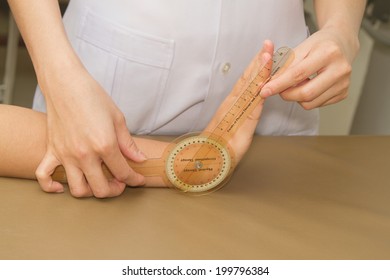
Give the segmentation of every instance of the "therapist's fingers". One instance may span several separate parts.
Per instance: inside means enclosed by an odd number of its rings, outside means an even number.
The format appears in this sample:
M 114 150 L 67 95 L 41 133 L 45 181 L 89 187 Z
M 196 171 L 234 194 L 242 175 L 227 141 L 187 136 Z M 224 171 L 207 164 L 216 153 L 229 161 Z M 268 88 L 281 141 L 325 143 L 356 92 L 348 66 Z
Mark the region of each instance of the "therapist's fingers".
M 296 101 L 300 103 L 302 107 L 308 110 L 318 107 L 336 103 L 346 98 L 348 94 L 348 90 L 350 83 L 350 72 L 347 68 L 345 71 L 335 69 L 331 66 L 324 69 L 312 78 L 307 79 L 295 86 L 291 87 L 279 94 L 285 101 Z
M 281 74 L 272 79 L 262 90 L 261 96 L 265 98 L 275 94 L 280 94 L 283 99 L 287 101 L 296 101 L 305 109 L 309 110 L 315 108 L 338 102 L 347 97 L 352 68 L 351 63 L 352 59 L 349 53 L 341 41 L 334 37 L 331 33 L 324 31 L 318 31 L 294 49 L 295 57 L 294 63 Z
M 310 98 L 306 97 L 303 101 L 299 101 L 299 103 L 304 109 L 309 110 L 315 108 L 333 104 L 337 103 L 345 99 L 348 95 L 348 88 L 350 84 L 346 85 L 342 82 L 333 85 L 328 89 L 323 89 L 322 93 L 314 98 Z M 301 91 L 306 92 L 310 91 L 310 89 L 305 89 L 305 87 L 312 86 L 313 82 L 311 80 L 310 84 L 308 81 L 307 85 L 303 85 Z M 287 93 L 282 93 L 283 99 L 289 94 Z M 300 89 L 294 89 L 298 91 Z M 311 96 L 308 93 L 307 96 Z M 350 80 L 345 80 L 348 82 Z
M 94 194 L 84 175 L 84 173 L 79 168 L 74 165 L 69 165 L 65 164 L 64 167 L 66 171 L 67 175 L 67 179 L 70 192 L 71 192 L 72 196 L 79 198 L 84 197 L 90 197 L 94 195 Z
M 117 137 L 118 144 L 121 151 L 126 157 L 134 161 L 139 162 L 145 161 L 147 158 L 144 153 L 140 150 L 134 141 L 129 132 L 126 125 L 126 121 L 123 115 L 121 115 L 116 119 L 115 126 L 115 130 Z
M 115 147 L 115 148 L 108 150 L 102 154 L 102 159 L 112 174 L 113 174 L 114 178 L 131 186 L 139 186 L 145 184 L 145 179 L 142 175 L 137 173 L 131 169 L 119 149 L 119 147 Z M 95 166 L 99 168 L 99 174 L 101 170 L 101 166 Z
M 343 93 L 333 97 L 325 102 L 324 102 L 322 106 L 325 106 L 337 103 L 345 99 L 348 95 L 348 91 L 344 91 Z
M 274 78 L 263 88 L 260 95 L 264 98 L 277 94 L 281 93 L 285 91 L 291 87 L 294 87 L 308 80 L 312 77 L 318 74 L 319 69 L 325 66 L 320 58 L 312 60 L 303 60 L 299 62 L 292 65 L 284 70 L 282 74 L 276 74 Z M 302 100 L 295 100 L 298 101 L 304 101 Z
M 119 149 L 107 157 L 104 158 L 105 163 L 110 167 L 114 167 L 118 170 L 126 170 L 125 174 L 121 171 L 115 174 L 115 170 L 110 170 L 115 176 L 115 178 L 131 186 L 137 186 L 145 184 L 145 177 L 131 169 L 128 165 L 125 159 L 121 153 L 129 159 L 136 162 L 144 162 L 147 158 L 143 152 L 139 149 L 135 142 L 133 138 L 128 131 L 125 120 L 126 119 L 122 118 L 115 124 L 115 129 L 117 137 Z M 128 167 L 125 169 L 124 166 Z
M 87 166 L 83 166 L 83 170 L 85 178 L 86 187 L 89 186 L 94 196 L 98 198 L 114 197 L 122 194 L 126 186 L 126 184 L 117 180 L 107 180 L 102 170 L 101 166 L 101 162 L 98 160 L 92 160 Z
M 53 193 L 61 193 L 65 190 L 62 184 L 58 182 L 52 180 L 51 175 L 54 171 L 57 166 L 61 165 L 61 164 L 53 154 L 49 151 L 47 151 L 44 157 L 37 168 L 35 172 L 35 175 L 39 183 L 41 188 L 46 192 Z

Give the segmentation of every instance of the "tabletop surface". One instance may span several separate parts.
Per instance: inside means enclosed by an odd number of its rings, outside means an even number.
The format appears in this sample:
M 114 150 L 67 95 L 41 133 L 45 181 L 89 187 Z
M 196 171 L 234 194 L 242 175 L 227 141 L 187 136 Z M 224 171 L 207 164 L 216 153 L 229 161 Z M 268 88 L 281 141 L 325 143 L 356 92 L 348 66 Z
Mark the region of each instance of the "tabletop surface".
M 43 192 L 35 181 L 5 178 L 0 178 L 0 259 L 390 259 L 390 136 L 291 137 L 255 137 L 252 146 L 227 185 L 219 191 L 203 196 L 188 196 L 167 188 L 127 188 L 121 197 L 106 199 L 78 199 L 71 197 L 68 191 L 63 194 L 48 194 Z

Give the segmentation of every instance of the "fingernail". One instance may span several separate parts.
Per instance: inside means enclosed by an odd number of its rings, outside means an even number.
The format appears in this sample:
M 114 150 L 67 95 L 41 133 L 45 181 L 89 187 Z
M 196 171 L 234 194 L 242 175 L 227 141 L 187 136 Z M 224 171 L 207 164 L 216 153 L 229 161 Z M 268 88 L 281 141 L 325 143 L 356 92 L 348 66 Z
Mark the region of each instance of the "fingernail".
M 139 159 L 145 161 L 143 160 L 147 160 L 147 158 L 145 154 L 140 150 L 138 150 L 138 153 Z
M 55 193 L 63 193 L 64 191 L 64 187 L 58 182 L 54 182 L 53 180 L 52 185 L 54 194 Z
M 271 89 L 267 88 L 263 88 L 260 93 L 260 95 L 262 98 L 266 98 L 272 95 L 272 93 Z
M 141 186 L 144 186 L 146 183 L 146 178 L 144 176 L 140 175 L 142 178 L 141 177 L 139 183 L 140 181 L 139 185 Z

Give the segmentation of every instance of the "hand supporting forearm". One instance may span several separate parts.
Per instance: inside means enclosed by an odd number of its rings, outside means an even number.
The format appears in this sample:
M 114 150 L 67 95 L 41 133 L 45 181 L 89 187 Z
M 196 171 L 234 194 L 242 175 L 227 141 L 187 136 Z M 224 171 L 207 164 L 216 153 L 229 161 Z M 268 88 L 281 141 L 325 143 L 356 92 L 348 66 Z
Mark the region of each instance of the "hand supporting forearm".
M 1 133 L 0 138 L 0 176 L 21 178 L 32 179 L 36 179 L 35 170 L 44 156 L 46 148 L 47 120 L 47 115 L 43 113 L 37 112 L 30 109 L 14 106 L 0 104 L 0 129 Z M 133 137 L 136 144 L 145 151 L 147 158 L 160 158 L 169 142 Z M 163 186 L 164 182 L 155 178 L 146 178 L 145 186 Z

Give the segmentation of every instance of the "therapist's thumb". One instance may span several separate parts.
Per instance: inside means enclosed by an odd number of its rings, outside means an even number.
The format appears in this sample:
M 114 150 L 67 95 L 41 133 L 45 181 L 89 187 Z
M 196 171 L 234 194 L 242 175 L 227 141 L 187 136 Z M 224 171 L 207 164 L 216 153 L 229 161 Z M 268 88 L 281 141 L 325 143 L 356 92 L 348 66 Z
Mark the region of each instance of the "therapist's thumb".
M 139 162 L 145 161 L 147 158 L 143 152 L 138 148 L 133 138 L 128 131 L 125 122 L 121 123 L 116 126 L 116 130 L 118 142 L 121 152 L 128 158 L 134 161 Z

